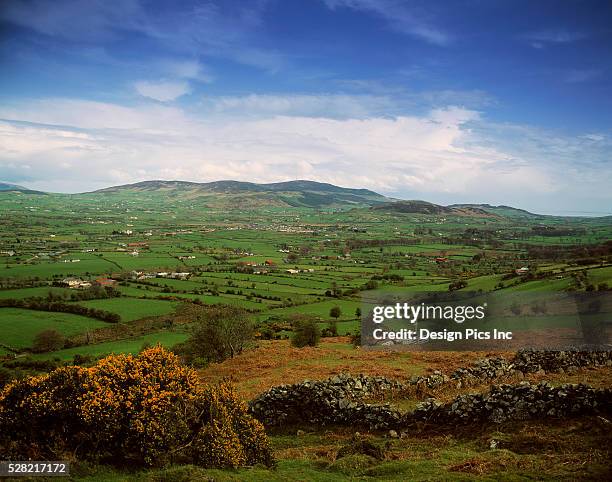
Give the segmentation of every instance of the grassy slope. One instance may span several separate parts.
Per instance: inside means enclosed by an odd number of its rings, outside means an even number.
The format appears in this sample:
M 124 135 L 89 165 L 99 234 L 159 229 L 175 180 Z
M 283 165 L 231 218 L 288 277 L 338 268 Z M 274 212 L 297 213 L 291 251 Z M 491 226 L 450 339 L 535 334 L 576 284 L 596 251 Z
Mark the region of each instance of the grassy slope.
M 147 300 L 128 298 L 114 298 L 110 299 L 104 299 L 79 302 L 78 304 L 86 307 L 104 310 L 121 315 L 122 321 L 130 321 L 150 316 L 154 316 L 166 314 L 173 312 L 179 304 L 177 302 L 158 300 Z
M 2 333 L 2 343 L 15 348 L 31 347 L 35 335 L 44 330 L 53 329 L 67 336 L 102 327 L 109 325 L 102 321 L 73 314 L 38 311 L 13 308 L 0 308 L 0 326 Z
M 158 343 L 168 348 L 187 339 L 188 334 L 178 331 L 161 331 L 156 333 L 120 340 L 89 345 L 85 345 L 43 354 L 31 355 L 35 359 L 59 359 L 65 361 L 72 360 L 75 354 L 88 355 L 97 357 L 113 353 L 130 353 L 134 354 L 138 353 L 145 344 L 154 345 Z

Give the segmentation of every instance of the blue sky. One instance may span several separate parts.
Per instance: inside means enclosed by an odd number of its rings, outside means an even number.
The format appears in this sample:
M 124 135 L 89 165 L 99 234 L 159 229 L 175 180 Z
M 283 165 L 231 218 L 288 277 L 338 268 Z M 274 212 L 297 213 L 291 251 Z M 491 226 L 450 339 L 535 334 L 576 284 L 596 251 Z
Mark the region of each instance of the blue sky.
M 111 185 L 157 178 L 205 181 L 230 178 L 264 183 L 304 177 L 351 187 L 367 187 L 389 195 L 440 202 L 480 202 L 501 203 L 549 213 L 612 213 L 612 4 L 608 1 L 544 1 L 458 0 L 446 2 L 375 0 L 144 1 L 4 0 L 0 14 L 0 179 L 50 191 L 78 192 Z

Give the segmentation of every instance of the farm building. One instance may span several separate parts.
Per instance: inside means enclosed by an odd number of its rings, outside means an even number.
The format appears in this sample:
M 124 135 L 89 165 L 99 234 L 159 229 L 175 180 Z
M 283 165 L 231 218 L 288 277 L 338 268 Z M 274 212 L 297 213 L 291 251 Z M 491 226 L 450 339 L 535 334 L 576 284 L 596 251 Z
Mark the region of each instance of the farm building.
M 117 281 L 113 279 L 101 277 L 95 280 L 96 284 L 103 287 L 108 287 L 106 286 L 112 287 L 116 285 Z
M 74 277 L 69 277 L 64 279 L 59 283 L 63 286 L 70 288 L 70 289 L 87 288 L 91 287 L 91 282 L 82 280 L 82 279 Z

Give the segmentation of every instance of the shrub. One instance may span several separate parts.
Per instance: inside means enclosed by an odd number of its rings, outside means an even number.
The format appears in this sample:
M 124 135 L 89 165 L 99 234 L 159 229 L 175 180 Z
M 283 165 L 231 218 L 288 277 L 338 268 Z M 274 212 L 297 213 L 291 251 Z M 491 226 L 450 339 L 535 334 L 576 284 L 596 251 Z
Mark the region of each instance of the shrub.
M 44 330 L 40 332 L 35 336 L 32 347 L 32 351 L 36 353 L 41 353 L 53 351 L 63 348 L 65 343 L 65 338 L 62 334 L 55 330 L 50 329 L 48 330 Z
M 468 285 L 467 281 L 463 280 L 456 280 L 458 281 L 451 282 L 448 287 L 448 291 L 453 291 L 458 290 L 464 288 Z
M 76 353 L 73 357 L 73 364 L 76 365 L 85 365 L 91 363 L 94 359 L 92 355 L 88 354 L 82 354 Z
M 0 367 L 0 388 L 7 384 L 8 383 L 13 379 L 13 375 L 10 370 L 7 369 L 3 367 Z
M 338 336 L 337 322 L 334 318 L 334 320 L 330 320 L 328 323 L 328 328 L 327 328 L 330 334 L 330 336 Z
M 320 329 L 315 319 L 305 315 L 295 315 L 292 320 L 293 334 L 291 340 L 292 346 L 300 348 L 306 346 L 311 346 L 313 347 L 318 345 L 321 335 Z
M 215 386 L 199 384 L 195 371 L 181 364 L 175 355 L 158 346 L 144 351 L 138 355 L 111 355 L 89 368 L 75 366 L 59 368 L 47 375 L 11 382 L 0 393 L 0 452 L 7 457 L 56 460 L 71 457 L 95 463 L 109 461 L 118 464 L 157 466 L 180 462 L 197 464 L 206 467 L 235 467 L 240 465 L 262 463 L 270 466 L 273 462 L 268 440 L 262 425 L 248 414 L 246 404 L 237 398 L 230 384 L 224 382 Z

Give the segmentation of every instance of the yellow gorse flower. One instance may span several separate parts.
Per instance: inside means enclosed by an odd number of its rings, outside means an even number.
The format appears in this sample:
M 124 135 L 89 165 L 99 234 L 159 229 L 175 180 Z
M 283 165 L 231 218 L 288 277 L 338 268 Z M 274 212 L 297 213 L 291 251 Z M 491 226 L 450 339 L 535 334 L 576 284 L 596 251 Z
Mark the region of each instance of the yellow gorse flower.
M 24 457 L 24 453 L 41 458 L 53 458 L 69 451 L 86 460 L 110 459 L 141 463 L 145 465 L 161 465 L 177 460 L 187 460 L 204 466 L 227 467 L 258 463 L 272 463 L 270 446 L 262 425 L 248 414 L 246 404 L 238 399 L 231 385 L 225 382 L 214 386 L 200 384 L 194 370 L 181 364 L 177 356 L 157 345 L 137 355 L 110 355 L 89 368 L 73 366 L 58 369 L 48 374 L 10 383 L 0 393 L 0 446 L 7 445 L 10 456 Z

